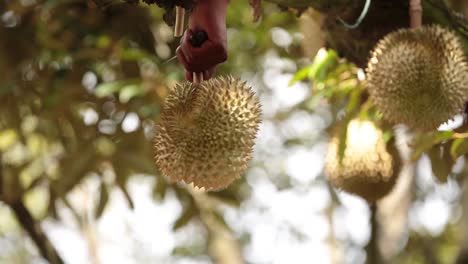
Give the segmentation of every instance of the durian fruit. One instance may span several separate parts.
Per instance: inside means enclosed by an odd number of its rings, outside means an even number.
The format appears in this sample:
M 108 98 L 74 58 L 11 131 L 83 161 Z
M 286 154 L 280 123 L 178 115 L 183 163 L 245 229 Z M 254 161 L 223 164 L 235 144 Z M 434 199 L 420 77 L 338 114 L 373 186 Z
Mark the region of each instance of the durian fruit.
M 387 145 L 385 144 L 382 131 L 375 126 L 371 121 L 363 121 L 356 119 L 348 123 L 346 138 L 346 148 L 341 163 L 338 152 L 339 146 L 339 134 L 334 134 L 328 146 L 325 165 L 325 172 L 330 183 L 337 188 L 359 196 L 365 199 L 369 202 L 373 202 L 385 196 L 391 191 L 395 184 L 401 167 L 401 161 L 397 150 L 392 144 L 387 150 Z
M 213 190 L 219 190 L 225 188 L 241 176 L 246 169 L 252 153 L 255 139 L 261 119 L 261 108 L 258 98 L 246 83 L 232 77 L 221 77 L 205 81 L 200 84 L 194 84 L 187 82 L 177 85 L 168 95 L 165 106 L 161 115 L 161 122 L 156 126 L 155 145 L 155 163 L 170 182 L 183 182 L 208 191 Z
M 390 33 L 377 44 L 368 63 L 366 85 L 372 100 L 387 120 L 396 123 L 402 123 L 416 130 L 426 131 L 435 129 L 440 125 L 452 118 L 462 110 L 465 102 L 468 101 L 468 66 L 462 45 L 454 33 L 440 26 L 435 25 L 412 29 L 403 29 Z

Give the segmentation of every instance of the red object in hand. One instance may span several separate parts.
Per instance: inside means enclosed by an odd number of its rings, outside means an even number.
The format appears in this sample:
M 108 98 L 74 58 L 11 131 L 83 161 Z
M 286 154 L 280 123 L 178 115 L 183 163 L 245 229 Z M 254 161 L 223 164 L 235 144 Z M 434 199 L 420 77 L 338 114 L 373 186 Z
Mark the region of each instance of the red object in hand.
M 186 79 L 193 81 L 192 77 L 194 72 L 202 72 L 205 80 L 211 78 L 214 72 L 216 65 L 227 60 L 227 44 L 226 21 L 226 10 L 230 0 L 197 0 L 190 16 L 188 28 L 181 39 L 181 43 L 176 51 L 179 62 L 183 64 L 186 70 Z M 199 45 L 192 45 L 195 35 L 201 32 L 205 32 L 206 40 Z

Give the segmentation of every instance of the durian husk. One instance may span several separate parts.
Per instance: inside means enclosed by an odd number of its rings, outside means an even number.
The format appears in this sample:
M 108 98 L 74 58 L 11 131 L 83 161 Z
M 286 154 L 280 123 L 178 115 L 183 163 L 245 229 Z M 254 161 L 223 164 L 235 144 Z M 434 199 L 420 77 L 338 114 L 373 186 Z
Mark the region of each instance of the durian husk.
M 339 146 L 339 133 L 333 135 L 328 146 L 325 165 L 325 172 L 330 183 L 335 187 L 349 193 L 357 195 L 372 203 L 384 197 L 391 191 L 395 184 L 401 168 L 401 161 L 400 156 L 393 143 L 385 144 L 382 131 L 378 128 L 370 121 L 363 121 L 355 119 L 348 124 L 346 138 L 346 145 L 341 164 L 338 152 Z
M 155 163 L 170 182 L 183 182 L 208 191 L 220 190 L 227 187 L 244 173 L 252 156 L 253 146 L 261 119 L 261 108 L 258 98 L 246 83 L 232 77 L 219 77 L 197 84 L 186 82 L 178 85 L 169 92 L 164 109 L 161 114 L 161 119 L 156 128 L 155 143 Z
M 454 33 L 440 26 L 427 26 L 422 28 L 408 29 L 402 29 L 389 34 L 380 41 L 372 53 L 367 69 L 367 79 L 365 83 L 372 100 L 385 119 L 394 123 L 403 123 L 413 129 L 423 131 L 433 130 L 462 111 L 465 103 L 468 99 L 468 66 L 461 42 Z

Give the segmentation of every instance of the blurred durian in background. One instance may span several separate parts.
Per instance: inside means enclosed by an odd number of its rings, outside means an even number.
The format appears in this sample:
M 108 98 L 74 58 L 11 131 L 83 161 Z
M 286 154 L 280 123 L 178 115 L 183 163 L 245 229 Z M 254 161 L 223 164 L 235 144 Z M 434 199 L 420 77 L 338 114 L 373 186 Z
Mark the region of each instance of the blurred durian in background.
M 359 196 L 365 199 L 369 202 L 374 202 L 385 196 L 391 191 L 395 184 L 401 167 L 401 161 L 398 152 L 394 146 L 388 146 L 384 140 L 383 132 L 370 121 L 354 119 L 348 123 L 345 141 L 345 148 L 341 160 L 339 155 L 340 145 L 340 137 L 339 133 L 334 134 L 328 146 L 328 151 L 326 157 L 325 169 L 328 179 L 334 187 Z
M 367 69 L 367 79 L 366 84 L 372 100 L 383 115 L 385 119 L 395 123 L 402 123 L 414 129 L 423 131 L 434 130 L 439 126 L 461 112 L 468 100 L 468 67 L 462 43 L 454 33 L 440 26 L 426 26 L 421 28 L 411 29 L 402 29 L 389 34 L 379 42 L 372 53 Z

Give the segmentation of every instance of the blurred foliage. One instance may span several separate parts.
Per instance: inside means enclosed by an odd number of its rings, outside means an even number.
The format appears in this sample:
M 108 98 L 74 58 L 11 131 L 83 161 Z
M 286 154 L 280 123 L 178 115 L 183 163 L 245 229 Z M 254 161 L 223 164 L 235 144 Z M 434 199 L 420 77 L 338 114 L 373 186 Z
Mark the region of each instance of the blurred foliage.
M 252 191 L 243 179 L 222 192 L 199 194 L 182 186 L 168 184 L 153 165 L 152 138 L 162 105 L 170 87 L 183 78 L 183 69 L 174 61 L 170 61 L 178 42 L 162 19 L 164 11 L 155 5 L 131 4 L 116 1 L 64 0 L 8 0 L 0 3 L 0 157 L 0 261 L 13 259 L 19 263 L 31 261 L 35 257 L 26 257 L 28 250 L 14 235 L 4 237 L 2 233 L 24 227 L 25 222 L 12 220 L 12 212 L 4 209 L 20 202 L 24 203 L 36 222 L 51 218 L 60 221 L 59 208 L 63 204 L 81 226 L 86 226 L 89 218 L 99 218 L 104 214 L 114 189 L 120 190 L 131 209 L 135 206 L 127 186 L 128 179 L 136 174 L 154 178 L 153 195 L 156 201 L 163 201 L 168 193 L 175 193 L 182 207 L 180 215 L 173 225 L 174 230 L 180 229 L 197 219 L 205 225 L 211 245 L 175 248 L 173 255 L 203 255 L 230 230 L 218 208 L 225 204 L 239 208 Z M 310 86 L 310 95 L 291 110 L 313 113 L 319 105 L 328 104 L 333 117 L 328 132 L 339 129 L 341 141 L 339 151 L 342 156 L 346 147 L 344 143 L 347 123 L 357 117 L 374 121 L 385 131 L 387 141 L 393 137 L 393 127 L 385 122 L 370 102 L 362 84 L 364 72 L 332 50 L 321 49 L 315 58 L 303 58 L 300 37 L 293 37 L 292 44 L 282 47 L 272 42 L 270 31 L 274 28 L 296 33 L 298 27 L 294 12 L 281 12 L 275 5 L 263 3 L 261 22 L 254 22 L 248 1 L 233 1 L 228 10 L 230 59 L 219 68 L 217 73 L 260 77 L 267 53 L 276 53 L 279 57 L 295 60 L 300 68 L 291 79 L 290 85 L 302 82 Z M 464 127 L 455 131 L 442 131 L 414 135 L 412 160 L 416 162 L 426 153 L 430 159 L 433 171 L 439 181 L 444 182 L 451 176 L 458 179 L 452 168 L 456 160 L 468 153 L 468 135 Z M 71 203 L 69 195 L 89 178 L 98 179 L 97 198 L 91 216 L 86 215 L 80 205 Z M 426 263 L 418 247 L 425 247 L 419 234 L 411 237 L 407 245 L 410 250 L 402 253 L 400 263 Z M 433 247 L 438 247 L 436 254 L 454 256 L 453 232 L 450 226 Z M 9 252 L 9 248 L 17 248 L 16 254 Z
M 183 188 L 167 184 L 157 171 L 153 163 L 152 143 L 153 127 L 159 116 L 161 105 L 171 86 L 183 78 L 183 69 L 174 61 L 168 62 L 178 43 L 169 27 L 162 20 L 163 10 L 154 5 L 140 4 L 136 5 L 115 1 L 104 2 L 83 0 L 41 0 L 23 1 L 1 1 L 0 52 L 0 145 L 1 155 L 0 200 L 9 205 L 22 200 L 38 222 L 50 216 L 59 221 L 57 202 L 65 204 L 79 223 L 84 224 L 82 213 L 69 202 L 67 195 L 89 176 L 99 176 L 99 198 L 95 206 L 93 217 L 100 217 L 106 209 L 111 188 L 120 188 L 132 208 L 134 203 L 126 187 L 129 176 L 141 174 L 155 176 L 154 198 L 163 199 L 168 188 L 175 190 L 184 208 L 180 217 L 174 224 L 174 230 L 182 227 L 200 213 L 189 193 Z M 265 31 L 274 26 L 291 24 L 294 20 L 290 14 L 274 12 L 259 25 L 254 27 L 248 3 L 238 3 L 229 10 L 229 24 L 234 28 L 246 28 L 244 32 L 232 32 L 230 45 L 242 54 L 220 69 L 221 73 L 230 71 L 234 64 L 250 65 L 244 62 L 252 58 L 246 53 L 261 54 L 272 46 Z M 236 186 L 209 196 L 234 205 L 239 205 L 242 198 Z M 251 64 L 252 70 L 256 70 L 256 64 Z

